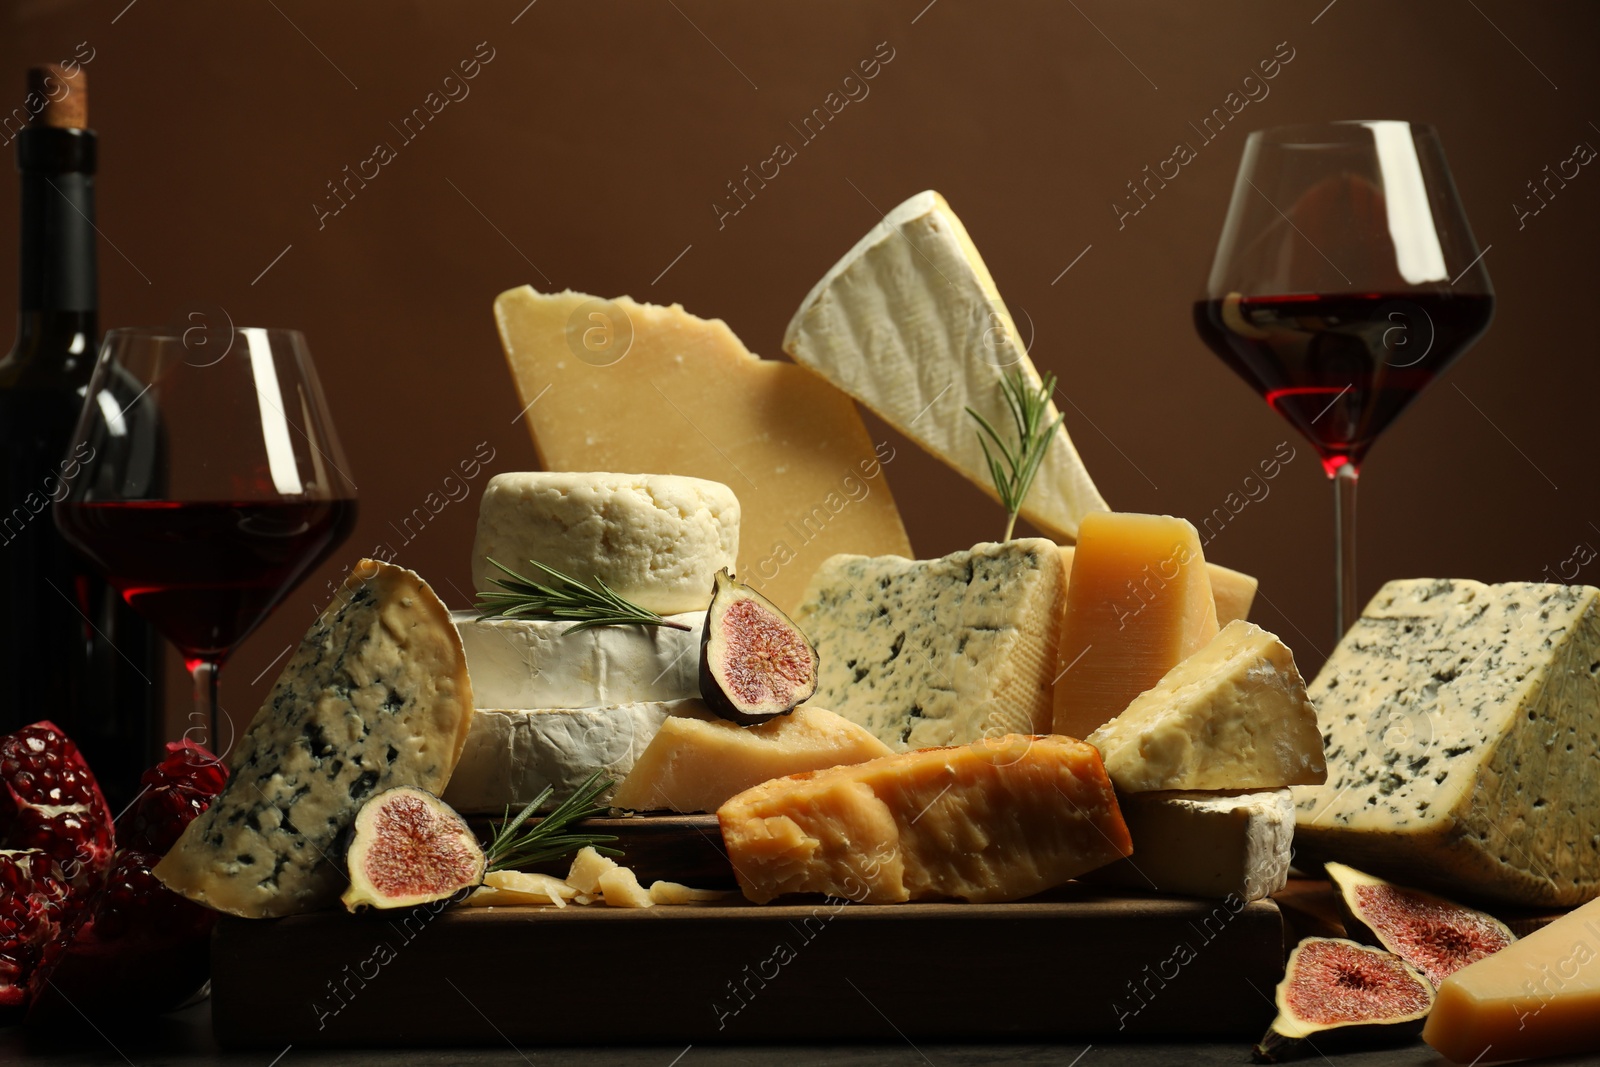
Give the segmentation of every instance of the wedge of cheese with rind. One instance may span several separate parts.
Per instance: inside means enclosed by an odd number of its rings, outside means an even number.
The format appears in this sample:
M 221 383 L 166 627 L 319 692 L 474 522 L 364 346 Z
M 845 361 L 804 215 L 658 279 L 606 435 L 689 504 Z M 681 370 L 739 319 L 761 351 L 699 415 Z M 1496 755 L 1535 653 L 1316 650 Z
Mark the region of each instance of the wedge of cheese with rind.
M 1087 740 L 1101 752 L 1111 778 L 1122 792 L 1186 790 L 1263 790 L 1325 782 L 1326 767 L 1317 714 L 1290 651 L 1276 636 L 1248 622 L 1236 621 L 1224 628 L 1210 644 L 1169 671 L 1153 688 L 1139 695 L 1122 714 L 1089 735 Z
M 689 627 L 685 630 L 662 626 L 603 626 L 572 632 L 573 621 L 495 617 L 480 619 L 477 611 L 459 611 L 451 614 L 462 640 L 477 704 L 486 709 L 524 710 L 612 706 L 640 702 L 670 701 L 698 696 L 699 650 L 705 610 L 666 616 L 667 620 Z
M 715 717 L 672 716 L 665 721 L 610 800 L 615 808 L 643 811 L 712 812 L 737 793 L 767 780 L 801 772 L 860 762 L 892 754 L 890 749 L 864 728 L 824 708 L 802 705 L 791 712 L 748 727 Z
M 1331 773 L 1324 787 L 1297 789 L 1297 848 L 1308 855 L 1345 862 L 1370 873 L 1451 896 L 1538 906 L 1574 906 L 1600 894 L 1600 632 L 1600 588 L 1523 582 L 1489 585 L 1459 578 L 1391 581 L 1370 601 L 1309 688 L 1319 708 Z
M 883 904 L 942 897 L 981 902 L 1014 900 L 1036 894 L 1128 854 L 1133 847 L 1097 752 L 1085 743 L 1058 736 L 1007 735 L 962 746 L 927 749 L 769 781 L 731 798 L 717 813 L 730 861 L 745 897 L 760 904 L 789 893 L 823 893 L 861 903 Z
M 812 700 L 863 726 L 894 750 L 953 744 L 1011 733 L 1049 733 L 1053 671 L 1066 586 L 1065 571 L 1055 544 L 1039 537 L 984 544 L 931 561 L 898 557 L 836 556 L 819 568 L 793 618 L 815 644 L 820 658 L 818 690 Z
M 334 904 L 345 885 L 337 843 L 367 798 L 393 787 L 410 786 L 440 794 L 450 779 L 465 744 L 472 714 L 472 691 L 460 640 L 443 603 L 415 572 L 373 560 L 361 560 L 309 630 L 228 759 L 231 775 L 223 793 L 191 823 L 153 873 L 168 888 L 202 905 L 234 915 L 259 918 L 297 914 Z
M 787 328 L 783 348 L 799 363 L 817 372 L 998 500 L 975 420 L 965 410 L 975 410 L 1003 433 L 1013 425 L 1001 385 L 1007 375 L 1019 371 L 1035 389 L 1041 380 L 993 279 L 961 221 L 939 193 L 926 190 L 895 207 L 823 276 L 802 302 Z M 1020 514 L 1052 537 L 1074 539 L 1084 514 L 1106 508 L 1064 427 L 1054 435 Z M 1045 419 L 1052 422 L 1058 413 L 1053 402 L 1047 403 Z

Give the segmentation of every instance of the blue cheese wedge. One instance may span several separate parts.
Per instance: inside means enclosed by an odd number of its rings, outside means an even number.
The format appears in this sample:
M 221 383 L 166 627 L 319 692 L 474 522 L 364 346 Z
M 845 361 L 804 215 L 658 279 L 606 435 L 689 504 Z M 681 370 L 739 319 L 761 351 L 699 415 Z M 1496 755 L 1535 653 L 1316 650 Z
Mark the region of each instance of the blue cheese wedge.
M 1066 589 L 1066 571 L 1056 546 L 1046 539 L 1030 538 L 981 544 L 936 560 L 840 555 L 828 559 L 812 578 L 794 620 L 814 642 L 820 658 L 819 685 L 812 702 L 861 725 L 894 750 L 961 744 L 1011 733 L 1050 733 L 1052 711 L 1052 682 Z
M 413 786 L 436 793 L 443 791 L 460 756 L 471 720 L 472 693 L 461 643 L 444 605 L 418 574 L 373 560 L 362 560 L 303 639 L 229 759 L 230 778 L 222 794 L 191 824 L 153 872 L 167 887 L 204 906 L 243 917 L 262 918 L 301 913 L 334 904 L 347 881 L 337 861 L 337 842 L 367 797 L 396 786 Z
M 1581 586 L 1423 579 L 1388 582 L 1370 602 L 1308 690 L 1318 706 L 1330 774 L 1324 786 L 1297 788 L 1296 849 L 1409 884 L 1462 896 L 1541 906 L 1575 906 L 1600 892 L 1600 588 Z

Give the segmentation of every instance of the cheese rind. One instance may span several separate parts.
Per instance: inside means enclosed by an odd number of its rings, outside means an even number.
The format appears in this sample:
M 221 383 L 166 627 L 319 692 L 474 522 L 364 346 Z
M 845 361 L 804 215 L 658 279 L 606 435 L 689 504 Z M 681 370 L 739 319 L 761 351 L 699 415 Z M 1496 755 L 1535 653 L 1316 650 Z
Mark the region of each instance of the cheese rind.
M 334 904 L 347 879 L 332 859 L 338 841 L 367 798 L 392 787 L 411 786 L 438 794 L 450 779 L 466 741 L 472 706 L 472 691 L 459 638 L 445 606 L 413 571 L 362 559 L 305 636 L 227 761 L 232 773 L 222 794 L 192 822 L 153 873 L 169 889 L 215 910 L 254 919 L 295 914 Z
M 640 626 L 604 626 L 569 633 L 574 622 L 503 618 L 479 619 L 476 611 L 459 611 L 452 614 L 466 654 L 475 699 L 481 707 L 514 710 L 611 706 L 628 703 L 674 700 L 698 696 L 699 642 L 706 612 L 689 612 L 665 617 L 691 628 L 686 631 L 668 627 Z
M 642 811 L 713 812 L 735 794 L 770 779 L 796 773 L 861 762 L 892 754 L 889 748 L 862 727 L 820 707 L 802 706 L 750 728 L 713 717 L 674 716 L 665 721 L 611 799 L 614 807 Z
M 1293 797 L 1287 789 L 1236 795 L 1194 792 L 1118 794 L 1119 806 L 1133 842 L 1133 855 L 1086 875 L 1087 880 L 1152 891 L 1213 898 L 1233 897 L 1244 902 L 1262 899 L 1285 887 L 1291 858 L 1295 819 Z
M 1261 790 L 1324 782 L 1326 767 L 1317 715 L 1290 651 L 1276 636 L 1252 624 L 1235 620 L 1208 645 L 1169 671 L 1155 686 L 1138 696 L 1121 715 L 1092 733 L 1087 740 L 1101 752 L 1111 778 L 1123 793 L 1174 790 Z
M 710 715 L 698 698 L 664 702 L 639 702 L 608 707 L 522 710 L 478 709 L 472 713 L 471 728 L 459 764 L 442 799 L 462 813 L 501 814 L 509 807 L 513 813 L 536 798 L 548 785 L 554 794 L 544 807 L 548 810 L 585 782 L 597 768 L 618 779 L 627 775 L 666 719 L 674 714 Z
M 970 407 L 998 428 L 1012 425 L 1000 383 L 1007 374 L 1019 372 L 1037 389 L 1041 379 L 989 272 L 961 222 L 938 193 L 927 190 L 896 206 L 830 269 L 804 299 L 787 327 L 783 347 L 797 362 L 816 371 L 998 500 Z M 1106 508 L 1065 429 L 1054 435 L 1020 514 L 1050 535 L 1074 539 L 1083 515 Z M 1047 402 L 1045 421 L 1054 421 L 1058 411 Z
M 1123 712 L 1136 696 L 1155 685 L 1166 672 L 1207 644 L 1218 632 L 1216 607 L 1197 531 L 1188 521 L 1170 516 L 1098 512 L 1085 518 L 1074 554 L 1058 650 L 1053 715 L 1053 732 L 1081 738 Z
M 665 307 L 569 292 L 541 294 L 526 286 L 500 294 L 494 303 L 496 321 L 541 466 L 549 470 L 605 468 L 691 476 L 728 484 L 737 493 L 741 507 L 740 556 L 736 576 L 788 611 L 794 607 L 811 571 L 836 552 L 910 554 L 910 546 L 883 471 L 895 454 L 887 441 L 875 447 L 851 399 L 805 367 L 752 355 L 722 320 L 696 318 L 677 305 Z
M 1599 899 L 1561 917 L 1546 926 L 1445 978 L 1421 1036 L 1436 1050 L 1459 1065 L 1600 1051 L 1600 906 Z
M 745 897 L 760 904 L 788 893 L 824 893 L 862 903 L 892 903 L 946 896 L 977 902 L 1014 900 L 1038 893 L 1130 853 L 1132 845 L 1097 753 L 1085 743 L 1058 736 L 1009 735 L 958 747 L 926 749 L 766 782 L 731 798 L 717 813 L 728 855 Z
M 1400 882 L 1457 896 L 1532 905 L 1575 906 L 1600 894 L 1600 837 L 1594 816 L 1600 804 L 1600 589 L 1584 586 L 1421 579 L 1388 582 L 1369 603 L 1309 689 L 1318 707 L 1332 774 L 1324 787 L 1297 789 L 1297 849 Z
M 728 485 L 699 478 L 653 474 L 510 472 L 491 477 L 481 497 L 472 560 L 475 589 L 481 593 L 500 589 L 491 579 L 510 577 L 488 562 L 492 559 L 537 582 L 548 580 L 528 564 L 532 559 L 590 586 L 601 580 L 620 596 L 650 611 L 665 614 L 705 610 L 710 601 L 713 577 L 721 568 L 734 568 L 739 547 L 740 504 Z
M 815 702 L 863 726 L 893 749 L 955 744 L 1010 732 L 1049 733 L 1052 675 L 1066 581 L 1057 546 L 1042 538 L 983 544 L 939 559 L 919 561 L 900 557 L 836 556 L 819 568 L 793 618 L 817 647 L 821 665 Z

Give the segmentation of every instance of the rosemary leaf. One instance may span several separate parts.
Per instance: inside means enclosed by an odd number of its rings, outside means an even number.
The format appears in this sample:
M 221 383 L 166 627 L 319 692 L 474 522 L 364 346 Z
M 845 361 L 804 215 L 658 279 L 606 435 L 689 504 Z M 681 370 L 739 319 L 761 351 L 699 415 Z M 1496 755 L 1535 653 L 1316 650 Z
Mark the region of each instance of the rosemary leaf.
M 978 424 L 978 437 L 998 495 L 1008 514 L 1003 540 L 1011 539 L 1015 523 L 1053 438 L 1065 419 L 1061 413 L 1046 424 L 1046 417 L 1056 382 L 1054 374 L 1045 374 L 1036 388 L 1020 369 L 1005 375 L 1001 382 L 1002 396 L 1015 430 L 1016 444 L 1010 446 L 989 420 L 969 406 L 966 411 Z
M 611 625 L 648 625 L 690 630 L 688 625 L 668 620 L 625 599 L 596 576 L 593 588 L 560 571 L 534 560 L 528 561 L 551 580 L 549 584 L 523 576 L 491 558 L 487 561 L 510 577 L 490 579 L 500 590 L 478 591 L 478 602 L 475 606 L 480 620 L 495 617 L 564 620 L 575 622 L 564 633 L 569 634 L 595 627 Z
M 495 838 L 485 851 L 488 871 L 509 870 L 559 858 L 587 847 L 594 847 L 603 854 L 620 857 L 621 852 L 604 844 L 618 839 L 613 835 L 590 833 L 572 829 L 573 824 L 583 819 L 605 814 L 609 809 L 597 799 L 616 783 L 598 769 L 532 829 L 522 830 L 523 826 L 536 809 L 549 799 L 553 791 L 548 786 L 514 817 L 497 827 Z

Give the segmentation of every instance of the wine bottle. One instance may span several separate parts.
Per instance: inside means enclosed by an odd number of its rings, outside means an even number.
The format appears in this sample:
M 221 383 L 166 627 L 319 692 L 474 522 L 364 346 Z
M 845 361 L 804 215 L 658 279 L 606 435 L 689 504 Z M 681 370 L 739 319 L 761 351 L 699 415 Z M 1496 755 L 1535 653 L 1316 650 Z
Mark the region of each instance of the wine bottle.
M 116 812 L 133 799 L 161 736 L 161 646 L 157 636 L 59 535 L 50 511 L 88 457 L 66 455 L 97 352 L 97 270 L 94 189 L 97 141 L 87 124 L 87 83 L 82 67 L 47 66 L 28 71 L 30 122 L 15 137 L 21 196 L 20 305 L 15 346 L 0 363 L 0 734 L 39 719 L 52 719 L 79 744 Z

